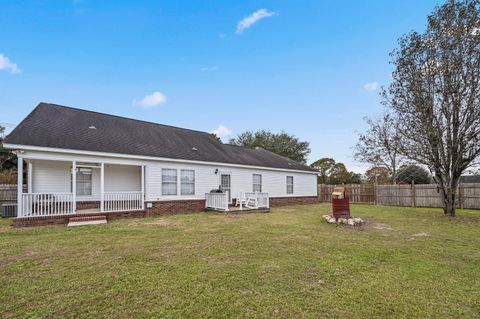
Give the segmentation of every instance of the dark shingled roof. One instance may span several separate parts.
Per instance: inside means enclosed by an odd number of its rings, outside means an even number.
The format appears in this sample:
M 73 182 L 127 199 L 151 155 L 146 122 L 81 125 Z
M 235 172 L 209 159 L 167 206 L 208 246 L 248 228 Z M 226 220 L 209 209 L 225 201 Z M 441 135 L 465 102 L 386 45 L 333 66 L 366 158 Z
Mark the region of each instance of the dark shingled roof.
M 180 128 L 74 108 L 45 103 L 40 103 L 5 139 L 4 143 L 77 150 L 111 153 L 201 161 L 247 165 L 308 171 L 314 171 L 307 166 L 260 148 L 256 149 L 251 149 L 220 143 L 209 133 Z

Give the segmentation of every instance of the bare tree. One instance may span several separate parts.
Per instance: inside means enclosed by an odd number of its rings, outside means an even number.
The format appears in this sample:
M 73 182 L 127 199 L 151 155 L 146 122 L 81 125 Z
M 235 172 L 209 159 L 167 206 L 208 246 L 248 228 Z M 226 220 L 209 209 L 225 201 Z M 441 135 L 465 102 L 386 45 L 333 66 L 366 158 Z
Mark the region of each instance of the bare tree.
M 359 140 L 354 149 L 354 157 L 359 161 L 371 164 L 374 167 L 383 167 L 387 169 L 391 177 L 392 184 L 396 184 L 397 174 L 398 169 L 404 162 L 399 153 L 399 149 L 401 140 L 398 124 L 392 115 L 387 113 L 382 116 L 382 119 L 374 120 L 370 118 L 365 118 L 365 119 L 370 128 L 367 131 L 359 136 Z
M 428 17 L 427 30 L 422 34 L 413 32 L 399 39 L 399 48 L 391 53 L 395 68 L 389 88 L 382 93 L 384 103 L 394 114 L 394 119 L 398 126 L 401 137 L 400 153 L 410 159 L 429 168 L 433 174 L 444 203 L 444 214 L 455 217 L 456 193 L 460 177 L 479 157 L 480 152 L 480 0 L 466 0 L 462 1 L 450 0 L 438 8 Z

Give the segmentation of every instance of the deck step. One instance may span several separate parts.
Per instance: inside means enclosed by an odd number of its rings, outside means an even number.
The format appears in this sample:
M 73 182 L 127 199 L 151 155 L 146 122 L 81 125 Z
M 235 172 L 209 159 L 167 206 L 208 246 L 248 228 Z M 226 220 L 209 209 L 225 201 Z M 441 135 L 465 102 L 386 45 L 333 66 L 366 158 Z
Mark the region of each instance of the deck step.
M 69 218 L 69 222 L 67 226 L 70 227 L 80 226 L 89 225 L 106 224 L 107 220 L 105 215 L 99 215 L 95 216 L 89 216 L 73 217 Z

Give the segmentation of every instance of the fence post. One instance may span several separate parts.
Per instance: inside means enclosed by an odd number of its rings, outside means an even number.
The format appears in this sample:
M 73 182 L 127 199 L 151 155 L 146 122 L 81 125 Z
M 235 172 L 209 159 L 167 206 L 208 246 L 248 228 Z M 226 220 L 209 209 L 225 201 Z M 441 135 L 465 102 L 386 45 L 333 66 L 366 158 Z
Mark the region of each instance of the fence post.
M 459 186 L 459 195 L 460 209 L 463 209 L 464 207 L 464 187 L 463 183 L 460 183 Z
M 415 185 L 414 180 L 412 180 L 411 185 L 411 189 L 412 203 L 412 207 L 415 207 L 416 206 L 416 202 Z
M 397 206 L 400 206 L 400 184 L 397 184 Z

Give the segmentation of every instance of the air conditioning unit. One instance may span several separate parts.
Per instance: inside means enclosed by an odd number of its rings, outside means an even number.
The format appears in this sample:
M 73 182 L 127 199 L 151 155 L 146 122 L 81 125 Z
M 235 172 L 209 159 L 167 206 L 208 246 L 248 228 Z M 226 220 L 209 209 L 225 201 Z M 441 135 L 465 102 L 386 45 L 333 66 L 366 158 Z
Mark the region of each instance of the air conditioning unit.
M 17 215 L 17 203 L 2 203 L 1 206 L 0 215 L 3 217 L 16 217 Z

